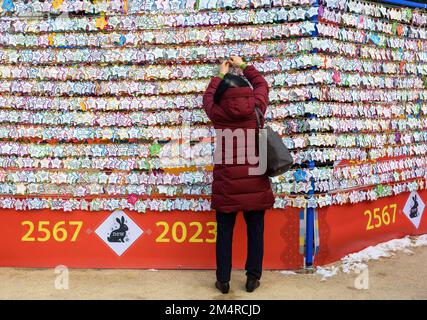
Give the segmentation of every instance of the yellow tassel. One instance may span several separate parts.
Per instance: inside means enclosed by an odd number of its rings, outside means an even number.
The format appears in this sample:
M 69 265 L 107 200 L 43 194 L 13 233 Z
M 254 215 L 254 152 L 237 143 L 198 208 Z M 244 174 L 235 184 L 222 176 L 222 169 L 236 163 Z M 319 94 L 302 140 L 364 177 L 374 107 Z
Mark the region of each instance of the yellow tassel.
M 53 0 L 52 5 L 54 9 L 59 9 L 61 6 L 64 0 Z
M 54 41 L 53 34 L 49 34 L 48 37 L 49 45 L 52 46 L 54 45 Z
M 87 110 L 87 106 L 85 102 L 83 101 L 81 102 L 80 103 L 82 111 L 86 111 Z
M 96 19 L 96 27 L 101 30 L 104 30 L 105 28 L 108 24 L 103 14 L 102 16 Z

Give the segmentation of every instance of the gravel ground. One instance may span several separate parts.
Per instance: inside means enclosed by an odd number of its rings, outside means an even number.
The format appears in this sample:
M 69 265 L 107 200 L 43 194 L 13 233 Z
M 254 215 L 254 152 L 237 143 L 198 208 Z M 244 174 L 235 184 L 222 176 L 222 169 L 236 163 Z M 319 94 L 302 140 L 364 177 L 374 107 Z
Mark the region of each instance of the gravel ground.
M 162 270 L 158 271 L 142 270 L 125 270 L 73 269 L 69 271 L 69 290 L 57 290 L 54 286 L 56 275 L 53 269 L 32 269 L 0 268 L 0 299 L 215 299 L 373 299 L 427 299 L 427 247 L 411 248 L 413 253 L 399 252 L 393 257 L 368 262 L 369 280 L 369 289 L 364 290 L 356 289 L 354 284 L 358 274 L 347 274 L 341 273 L 322 282 L 320 275 L 310 274 L 284 274 L 278 271 L 265 271 L 262 280 L 261 287 L 253 293 L 245 293 L 244 288 L 245 274 L 240 270 L 233 270 L 230 293 L 226 295 L 220 294 L 213 286 L 215 276 L 214 271 L 182 270 Z

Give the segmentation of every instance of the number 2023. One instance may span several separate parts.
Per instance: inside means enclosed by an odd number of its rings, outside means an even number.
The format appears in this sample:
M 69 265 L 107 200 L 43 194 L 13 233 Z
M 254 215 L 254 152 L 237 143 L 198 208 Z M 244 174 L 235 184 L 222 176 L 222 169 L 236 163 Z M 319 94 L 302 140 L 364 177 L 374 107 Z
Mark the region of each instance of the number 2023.
M 371 210 L 366 210 L 364 213 L 365 216 L 368 216 L 368 221 L 367 225 L 366 230 L 372 230 L 376 228 L 379 228 L 384 225 L 389 225 L 391 221 L 391 223 L 395 223 L 395 219 L 397 208 L 397 204 L 391 204 L 390 206 L 386 206 L 382 208 L 381 215 L 380 212 L 381 208 L 375 208 L 371 213 Z M 389 209 L 389 208 L 392 209 L 392 216 L 390 216 Z M 374 219 L 377 222 L 374 224 L 372 224 Z
M 28 230 L 25 234 L 21 239 L 21 241 L 28 242 L 35 242 L 33 241 L 44 242 L 49 241 L 53 235 L 53 239 L 58 242 L 64 242 L 68 237 L 68 230 L 64 227 L 67 223 L 65 221 L 60 221 L 55 224 L 53 228 L 49 228 L 50 224 L 50 221 L 38 221 L 37 226 L 38 232 L 43 234 L 43 236 L 34 237 L 33 233 L 35 229 L 34 223 L 31 221 L 22 221 L 21 226 L 28 226 Z M 83 224 L 83 221 L 69 221 L 68 224 L 71 226 L 75 226 L 74 232 L 70 240 L 71 242 L 75 242 L 77 238 Z
M 189 227 L 195 227 L 196 229 L 194 234 L 189 238 L 188 242 L 193 243 L 204 243 L 202 242 L 211 243 L 216 243 L 217 226 L 216 222 L 207 222 L 206 226 L 208 229 L 208 234 L 213 235 L 209 238 L 203 238 L 199 237 L 203 230 L 203 226 L 202 223 L 194 221 L 189 223 Z M 187 226 L 184 222 L 178 221 L 172 225 L 171 233 L 173 241 L 177 243 L 182 243 L 187 240 L 188 232 Z M 167 237 L 170 227 L 168 222 L 160 221 L 155 224 L 163 227 L 163 232 L 157 237 L 156 242 L 163 243 L 169 243 L 171 239 Z M 180 230 L 180 236 L 178 236 L 178 230 Z

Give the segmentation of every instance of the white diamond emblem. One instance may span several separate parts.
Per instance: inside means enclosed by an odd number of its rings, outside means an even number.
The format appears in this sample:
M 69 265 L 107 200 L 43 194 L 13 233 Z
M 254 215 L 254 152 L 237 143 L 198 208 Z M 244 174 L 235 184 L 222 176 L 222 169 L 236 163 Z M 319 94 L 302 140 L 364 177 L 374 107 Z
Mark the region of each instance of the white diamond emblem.
M 116 210 L 96 229 L 95 233 L 119 256 L 120 256 L 142 235 L 143 231 L 140 227 L 121 210 Z
M 409 197 L 407 201 L 403 210 L 404 213 L 407 217 L 414 225 L 418 230 L 418 228 L 424 211 L 425 205 L 422 199 L 417 192 L 412 192 Z

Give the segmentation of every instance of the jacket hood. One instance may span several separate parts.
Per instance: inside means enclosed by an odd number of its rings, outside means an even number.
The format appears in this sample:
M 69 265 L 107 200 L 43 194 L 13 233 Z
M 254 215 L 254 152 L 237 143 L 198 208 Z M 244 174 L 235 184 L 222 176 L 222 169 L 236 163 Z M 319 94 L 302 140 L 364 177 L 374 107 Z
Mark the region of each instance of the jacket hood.
M 255 100 L 253 90 L 251 87 L 238 87 L 234 88 L 228 88 L 223 94 L 221 98 L 220 105 L 228 116 L 233 119 L 243 119 L 248 118 L 253 115 L 255 104 Z

